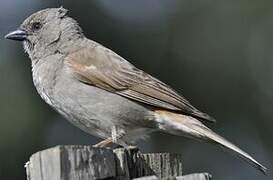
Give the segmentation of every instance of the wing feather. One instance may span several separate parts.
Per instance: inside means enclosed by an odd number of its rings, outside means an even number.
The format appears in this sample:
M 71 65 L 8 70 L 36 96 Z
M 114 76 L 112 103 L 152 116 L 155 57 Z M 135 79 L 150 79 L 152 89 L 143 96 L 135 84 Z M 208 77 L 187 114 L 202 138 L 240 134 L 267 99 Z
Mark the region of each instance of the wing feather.
M 207 121 L 214 122 L 215 120 L 208 115 L 199 111 L 187 101 L 184 97 L 180 95 L 169 86 L 134 66 L 124 59 L 110 50 L 100 45 L 90 48 L 85 48 L 68 55 L 65 59 L 65 63 L 76 73 L 79 80 L 106 90 L 120 95 L 138 102 L 144 103 L 158 108 L 181 112 Z

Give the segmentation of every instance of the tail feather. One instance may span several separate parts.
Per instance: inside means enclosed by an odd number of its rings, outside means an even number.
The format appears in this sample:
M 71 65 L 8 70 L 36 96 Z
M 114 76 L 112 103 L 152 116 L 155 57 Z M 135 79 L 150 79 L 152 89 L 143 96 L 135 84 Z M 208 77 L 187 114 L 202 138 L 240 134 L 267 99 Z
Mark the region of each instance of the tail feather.
M 227 149 L 231 150 L 232 153 L 241 158 L 253 166 L 261 171 L 265 174 L 266 174 L 267 168 L 262 165 L 247 153 L 242 150 L 238 147 L 230 142 L 219 135 L 215 133 L 195 118 L 189 116 L 163 111 L 156 111 L 155 114 L 159 129 L 163 130 L 163 131 L 177 135 L 180 135 L 200 139 L 214 143 L 215 143 Z

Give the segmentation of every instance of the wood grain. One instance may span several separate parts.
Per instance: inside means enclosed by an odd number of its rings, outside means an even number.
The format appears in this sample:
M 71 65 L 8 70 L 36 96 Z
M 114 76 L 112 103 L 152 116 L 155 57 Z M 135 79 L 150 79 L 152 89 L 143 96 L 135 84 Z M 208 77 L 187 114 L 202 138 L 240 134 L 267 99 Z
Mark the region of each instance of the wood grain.
M 83 146 L 72 145 L 68 146 L 58 146 L 35 153 L 31 156 L 29 161 L 26 165 L 27 179 L 30 180 L 82 180 L 103 179 L 128 180 L 132 179 L 143 180 L 166 179 L 189 180 L 208 180 L 212 177 L 205 173 L 182 176 L 182 157 L 180 154 L 160 153 L 154 153 L 144 154 L 140 153 L 138 149 L 134 148 L 129 149 L 119 148 L 114 150 L 103 148 L 95 148 L 91 146 Z

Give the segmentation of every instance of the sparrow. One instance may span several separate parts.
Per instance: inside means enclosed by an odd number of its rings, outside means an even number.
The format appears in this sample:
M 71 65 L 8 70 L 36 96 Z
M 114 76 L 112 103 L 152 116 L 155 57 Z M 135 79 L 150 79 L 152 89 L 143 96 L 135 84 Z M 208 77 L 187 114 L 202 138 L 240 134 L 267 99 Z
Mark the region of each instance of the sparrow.
M 67 15 L 68 11 L 62 7 L 59 8 L 50 8 L 39 11 L 33 14 L 26 19 L 17 30 L 11 32 L 5 36 L 8 39 L 22 41 L 24 48 L 31 60 L 33 82 L 39 94 L 43 100 L 77 127 L 90 134 L 104 139 L 95 146 L 103 147 L 113 143 L 121 145 L 126 147 L 138 140 L 148 136 L 152 132 L 159 131 L 170 134 L 188 137 L 219 145 L 229 150 L 261 171 L 266 173 L 266 168 L 245 152 L 207 127 L 204 123 L 209 122 L 215 122 L 215 119 L 197 109 L 187 100 L 168 85 L 136 67 L 116 53 L 100 44 L 85 37 L 81 28 L 75 20 Z

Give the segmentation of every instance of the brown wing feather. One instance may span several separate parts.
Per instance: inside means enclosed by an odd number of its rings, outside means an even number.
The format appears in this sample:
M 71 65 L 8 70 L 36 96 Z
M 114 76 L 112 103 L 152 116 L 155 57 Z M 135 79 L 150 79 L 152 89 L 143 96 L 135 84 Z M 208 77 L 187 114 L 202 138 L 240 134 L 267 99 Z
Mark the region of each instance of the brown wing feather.
M 141 70 L 138 69 L 121 57 L 103 46 L 99 45 L 91 48 L 86 48 L 71 54 L 66 57 L 65 61 L 74 71 L 79 79 L 84 82 L 118 94 L 127 98 L 150 105 L 160 108 L 176 111 L 180 111 L 189 115 L 213 122 L 216 121 L 206 114 L 201 112 L 191 105 L 185 98 L 181 96 L 170 87 L 162 82 Z

